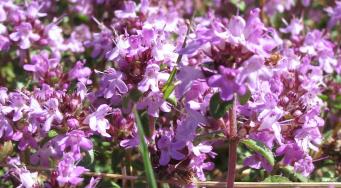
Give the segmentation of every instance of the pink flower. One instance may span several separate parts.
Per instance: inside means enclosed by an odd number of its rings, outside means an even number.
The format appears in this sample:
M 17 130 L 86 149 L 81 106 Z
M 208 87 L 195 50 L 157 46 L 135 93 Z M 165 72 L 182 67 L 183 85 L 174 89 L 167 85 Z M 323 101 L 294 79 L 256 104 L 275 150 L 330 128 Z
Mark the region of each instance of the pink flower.
M 166 73 L 159 72 L 160 70 L 159 66 L 156 64 L 149 64 L 146 68 L 145 75 L 144 79 L 138 84 L 138 89 L 143 92 L 147 92 L 150 88 L 152 92 L 158 92 L 159 90 L 159 81 L 166 82 L 170 74 Z
M 170 112 L 171 110 L 171 108 L 168 103 L 163 98 L 163 94 L 159 92 L 151 92 L 148 96 L 144 98 L 137 104 L 137 108 L 140 109 L 148 108 L 147 109 L 147 111 L 149 115 L 155 117 L 159 117 L 159 109 L 164 112 Z
M 91 114 L 87 116 L 83 122 L 84 123 L 89 125 L 91 130 L 96 131 L 105 137 L 110 137 L 110 135 L 105 131 L 110 128 L 110 126 L 109 121 L 105 118 L 111 110 L 111 109 L 112 108 L 105 104 L 103 104 L 99 106 L 96 111 Z
M 16 42 L 19 42 L 19 45 L 21 49 L 27 49 L 31 46 L 31 42 L 34 42 L 39 40 L 40 38 L 41 37 L 37 34 L 33 32 L 33 29 L 31 24 L 26 22 L 24 22 L 14 28 L 15 32 L 14 32 L 9 35 L 10 39 Z

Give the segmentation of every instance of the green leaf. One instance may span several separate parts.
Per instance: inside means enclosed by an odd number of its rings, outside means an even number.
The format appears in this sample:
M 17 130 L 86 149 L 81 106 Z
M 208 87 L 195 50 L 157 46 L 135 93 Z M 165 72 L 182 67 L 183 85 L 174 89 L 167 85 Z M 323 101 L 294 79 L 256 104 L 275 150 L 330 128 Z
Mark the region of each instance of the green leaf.
M 230 2 L 236 6 L 240 11 L 244 11 L 246 7 L 246 3 L 244 1 L 236 0 L 231 0 Z
M 91 165 L 94 161 L 94 157 L 95 159 L 94 155 L 94 151 L 92 148 L 90 151 L 89 149 L 86 153 L 86 157 L 90 160 L 89 161 Z
M 152 188 L 156 188 L 157 186 L 155 177 L 151 162 L 147 145 L 145 141 L 145 135 L 143 129 L 142 123 L 138 113 L 135 106 L 133 107 L 133 111 L 138 129 L 139 136 L 140 140 L 140 144 L 139 149 L 141 153 L 143 160 L 144 167 L 147 177 L 148 182 L 150 187 Z
M 154 117 L 149 117 L 149 114 L 145 111 L 141 113 L 139 113 L 140 119 L 142 123 L 143 131 L 144 129 L 145 136 L 149 138 L 151 135 L 149 124 L 150 123 L 149 119 L 150 120 L 149 118 L 153 118 Z
M 113 188 L 121 188 L 120 185 L 119 186 L 116 182 L 112 181 L 110 182 L 112 187 Z
M 173 97 L 169 97 L 167 98 L 169 99 L 165 100 L 174 106 L 177 106 L 177 100 L 175 96 L 171 96 Z
M 167 87 L 166 88 L 164 91 L 164 99 L 166 99 L 166 101 L 174 90 L 175 89 L 175 85 L 176 84 L 172 83 Z
M 175 67 L 174 67 L 170 75 L 170 76 L 167 81 L 162 90 L 164 94 L 164 99 L 168 99 L 168 98 L 173 91 L 175 87 L 174 83 L 173 82 L 175 78 L 175 76 L 177 72 L 177 68 Z M 179 55 L 179 57 L 181 56 L 183 55 Z
M 288 178 L 278 175 L 272 175 L 274 176 L 270 176 L 263 180 L 265 181 L 262 182 L 291 182 Z
M 198 145 L 200 143 L 204 141 L 209 141 L 222 139 L 226 139 L 226 135 L 225 135 L 224 131 L 215 131 L 213 132 L 201 135 L 196 136 L 194 139 L 193 143 L 194 145 Z
M 285 167 L 280 169 L 286 177 L 287 177 L 291 180 L 295 182 L 308 182 L 308 178 L 299 173 L 297 173 L 295 172 L 293 167 L 291 166 L 287 166 Z
M 243 105 L 247 103 L 251 97 L 251 93 L 250 90 L 247 90 L 245 94 L 246 95 L 238 95 L 238 99 L 240 104 Z
M 138 102 L 140 98 L 143 94 L 143 93 L 136 88 L 132 89 L 129 93 L 129 94 L 130 100 L 131 98 L 134 102 Z
M 268 147 L 261 143 L 257 141 L 249 139 L 243 139 L 245 140 L 241 140 L 241 144 L 242 143 L 248 148 L 253 151 L 257 152 L 263 156 L 269 163 L 272 166 L 274 166 L 275 160 L 272 152 Z
M 209 105 L 209 109 L 211 116 L 217 119 L 225 115 L 225 114 L 232 106 L 233 100 L 229 101 L 225 101 L 221 100 L 220 95 L 219 93 L 216 93 L 211 97 Z
M 164 94 L 164 99 L 168 99 L 168 98 L 175 88 L 175 84 L 173 83 L 175 79 L 175 76 L 178 70 L 176 67 L 174 67 L 170 75 L 170 76 L 167 81 L 162 90 Z M 189 34 L 190 30 L 188 27 L 187 32 L 184 41 L 182 45 L 182 48 L 185 48 L 187 42 L 187 38 Z M 176 61 L 176 65 L 178 65 L 180 62 L 183 56 L 182 54 L 179 54 Z
M 319 97 L 324 101 L 327 101 L 328 100 L 328 96 L 323 94 L 322 93 Z
M 58 135 L 58 132 L 55 130 L 50 130 L 48 133 L 48 137 L 51 138 L 52 138 Z

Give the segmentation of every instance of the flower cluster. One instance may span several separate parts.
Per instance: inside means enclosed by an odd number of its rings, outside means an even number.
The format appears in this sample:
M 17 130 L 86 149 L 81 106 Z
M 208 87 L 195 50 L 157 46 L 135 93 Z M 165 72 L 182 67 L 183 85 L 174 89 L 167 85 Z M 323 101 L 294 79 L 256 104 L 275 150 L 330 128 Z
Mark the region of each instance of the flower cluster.
M 11 168 L 3 178 L 21 187 L 64 187 L 81 185 L 84 180 L 83 174 L 89 171 L 90 166 L 82 165 L 87 155 L 92 155 L 96 149 L 96 138 L 121 148 L 121 150 L 136 151 L 141 139 L 133 111 L 136 109 L 148 133 L 145 138 L 157 178 L 180 179 L 189 185 L 197 179 L 206 180 L 205 172 L 215 169 L 214 159 L 218 157 L 216 149 L 225 144 L 220 141 L 231 139 L 229 112 L 230 102 L 236 101 L 238 140 L 252 140 L 262 145 L 264 150 L 272 151 L 278 165 L 274 166 L 262 152 L 253 151 L 243 158 L 243 164 L 248 167 L 271 172 L 279 166 L 292 166 L 297 173 L 307 176 L 314 171 L 312 151 L 318 151 L 323 138 L 321 131 L 325 123 L 322 114 L 328 106 L 320 97 L 328 86 L 329 78 L 341 73 L 340 45 L 332 40 L 329 33 L 340 22 L 340 2 L 323 10 L 328 13 L 328 30 L 308 29 L 302 19 L 295 17 L 278 27 L 265 18 L 288 11 L 297 12 L 298 7 L 305 9 L 314 3 L 307 1 L 268 1 L 258 9 L 253 0 L 244 2 L 248 8 L 243 13 L 227 16 L 218 7 L 219 0 L 206 7 L 210 11 L 197 13 L 195 9 L 204 9 L 191 1 L 164 1 L 158 2 L 143 0 L 139 3 L 131 1 L 87 0 L 50 1 L 33 0 L 23 3 L 10 0 L 0 0 L 0 54 L 27 76 L 24 85 L 14 87 L 1 81 L 0 96 L 0 142 L 13 144 L 15 152 L 0 158 L 0 162 L 7 161 Z M 55 169 L 42 180 L 37 172 L 31 172 L 25 166 L 35 166 Z M 87 187 L 95 187 L 100 179 L 92 179 Z M 62 14 L 53 7 L 67 8 L 68 14 Z M 222 133 L 224 138 L 210 139 L 215 133 Z

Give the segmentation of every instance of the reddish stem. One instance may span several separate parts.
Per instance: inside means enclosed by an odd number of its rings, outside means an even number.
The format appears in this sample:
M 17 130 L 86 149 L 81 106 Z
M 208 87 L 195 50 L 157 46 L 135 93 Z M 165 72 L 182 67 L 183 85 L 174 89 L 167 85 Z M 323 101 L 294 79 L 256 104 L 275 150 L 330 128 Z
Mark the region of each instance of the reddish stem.
M 227 183 L 227 187 L 230 188 L 234 188 L 234 183 L 236 170 L 237 154 L 238 138 L 237 133 L 237 129 L 236 110 L 236 104 L 237 96 L 235 95 L 234 94 L 233 105 L 229 111 L 229 115 L 228 113 L 229 119 L 229 149 L 228 164 Z

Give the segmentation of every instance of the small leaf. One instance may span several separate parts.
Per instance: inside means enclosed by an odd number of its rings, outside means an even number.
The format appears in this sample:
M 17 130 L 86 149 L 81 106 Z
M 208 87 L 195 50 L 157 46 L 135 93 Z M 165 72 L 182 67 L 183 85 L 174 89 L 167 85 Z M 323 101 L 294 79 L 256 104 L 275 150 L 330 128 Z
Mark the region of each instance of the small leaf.
M 225 101 L 221 100 L 219 93 L 216 93 L 211 97 L 209 107 L 210 113 L 212 116 L 213 117 L 217 119 L 225 115 L 225 114 L 232 106 L 232 101 L 234 100 L 229 101 Z
M 272 175 L 274 176 L 270 176 L 266 178 L 263 182 L 291 182 L 288 178 L 278 175 Z
M 251 150 L 256 152 L 260 154 L 268 161 L 271 166 L 274 166 L 275 160 L 272 152 L 268 147 L 261 143 L 257 141 L 249 139 L 243 139 L 245 140 L 241 140 L 241 144 L 242 143 L 248 148 Z
M 247 103 L 251 97 L 251 93 L 250 90 L 247 90 L 245 94 L 243 95 L 238 95 L 238 99 L 240 104 L 243 105 Z
M 58 135 L 57 131 L 55 130 L 50 130 L 48 133 L 48 137 L 51 138 L 52 138 Z

